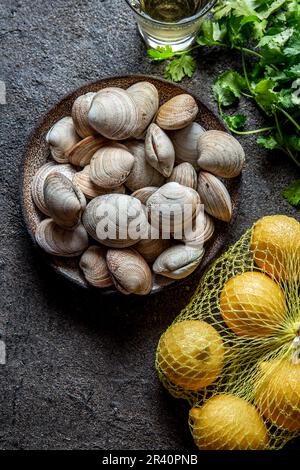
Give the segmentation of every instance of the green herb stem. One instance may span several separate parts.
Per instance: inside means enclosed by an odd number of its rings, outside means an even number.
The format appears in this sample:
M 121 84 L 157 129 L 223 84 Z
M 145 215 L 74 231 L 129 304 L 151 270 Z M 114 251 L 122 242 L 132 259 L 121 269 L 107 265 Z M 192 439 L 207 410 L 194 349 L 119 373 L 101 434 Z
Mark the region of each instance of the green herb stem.
M 284 114 L 288 119 L 288 120 L 292 122 L 298 131 L 300 131 L 300 126 L 294 118 L 288 113 L 283 109 L 277 106 L 275 107 Z
M 249 131 L 238 131 L 233 129 L 229 129 L 236 134 L 241 135 L 251 135 L 265 132 L 275 130 L 273 129 L 277 129 L 274 127 L 267 127 L 265 128 L 257 129 Z

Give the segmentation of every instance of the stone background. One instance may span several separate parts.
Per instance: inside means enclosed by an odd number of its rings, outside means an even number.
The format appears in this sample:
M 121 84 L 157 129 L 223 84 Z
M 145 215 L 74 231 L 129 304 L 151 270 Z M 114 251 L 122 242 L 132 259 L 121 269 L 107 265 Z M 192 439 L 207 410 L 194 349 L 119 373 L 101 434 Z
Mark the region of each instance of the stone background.
M 91 1 L 45 0 L 3 0 L 0 5 L 0 77 L 7 85 L 7 105 L 0 106 L 0 197 L 1 203 L 0 220 L 1 332 L 7 348 L 7 364 L 0 366 L 1 382 L 0 405 L 0 448 L 5 449 L 174 449 L 194 450 L 194 446 L 188 430 L 186 404 L 171 398 L 161 387 L 154 370 L 154 354 L 159 337 L 189 299 L 198 279 L 189 280 L 183 287 L 149 298 L 106 299 L 97 294 L 88 294 L 68 284 L 50 271 L 38 257 L 22 223 L 19 201 L 19 173 L 28 136 L 43 113 L 72 90 L 90 81 L 119 74 L 142 73 L 162 76 L 163 69 L 147 59 L 131 13 L 123 0 Z M 300 217 L 299 213 L 284 201 L 280 193 L 295 176 L 297 170 L 282 156 L 269 156 L 255 145 L 255 137 L 240 138 L 247 152 L 247 164 L 244 174 L 240 211 L 235 228 L 227 242 L 235 241 L 258 217 L 268 214 L 283 213 Z M 184 82 L 185 87 L 199 96 L 207 106 L 216 111 L 211 94 L 211 84 L 216 74 L 227 68 L 240 65 L 234 53 L 202 50 L 198 57 L 199 69 L 192 80 Z M 263 125 L 261 117 L 247 102 L 242 106 L 249 117 L 249 126 Z

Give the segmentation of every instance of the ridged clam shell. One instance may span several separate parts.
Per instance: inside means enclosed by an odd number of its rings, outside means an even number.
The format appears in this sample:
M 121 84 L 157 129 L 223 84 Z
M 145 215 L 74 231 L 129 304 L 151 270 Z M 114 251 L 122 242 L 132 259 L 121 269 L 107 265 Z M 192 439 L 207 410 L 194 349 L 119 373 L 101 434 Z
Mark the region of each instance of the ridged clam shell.
M 165 239 L 159 238 L 159 231 L 155 229 L 149 225 L 149 229 L 147 237 L 146 237 L 137 243 L 134 248 L 139 252 L 148 263 L 153 263 L 160 254 L 172 245 L 170 244 L 172 243 L 170 239 Z
M 83 138 L 90 136 L 96 133 L 96 132 L 90 125 L 88 121 L 88 113 L 90 109 L 93 99 L 96 93 L 90 92 L 86 94 L 79 96 L 74 102 L 72 109 L 72 117 L 77 134 Z
M 46 179 L 49 174 L 56 172 L 60 173 L 67 177 L 71 182 L 76 174 L 75 168 L 68 164 L 63 164 L 59 165 L 53 162 L 49 162 L 40 167 L 36 173 L 32 180 L 31 191 L 33 200 L 36 205 L 40 211 L 44 214 L 48 216 L 50 215 L 45 203 L 44 196 L 44 184 Z
M 182 232 L 183 227 L 191 223 L 200 208 L 200 198 L 198 193 L 194 190 L 173 182 L 164 185 L 149 198 L 147 202 L 147 206 L 152 226 L 164 233 L 168 232 L 169 228 L 172 234 L 177 234 Z
M 51 217 L 55 223 L 65 229 L 74 229 L 81 221 L 81 217 L 86 205 L 86 201 L 85 197 L 79 188 L 74 185 L 67 177 L 59 173 L 54 172 L 48 175 L 44 184 L 44 201 Z
M 80 255 L 88 246 L 88 236 L 85 228 L 81 225 L 77 226 L 73 231 L 67 230 L 60 227 L 51 219 L 44 219 L 37 227 L 35 237 L 38 244 L 41 248 L 49 254 L 56 256 L 69 257 L 75 257 Z
M 197 169 L 199 168 L 197 162 L 199 157 L 198 150 L 198 140 L 200 136 L 204 134 L 205 131 L 202 126 L 195 122 L 194 122 L 185 128 L 177 131 L 170 132 L 169 136 L 171 139 L 174 146 L 176 157 L 176 162 L 178 163 L 187 162 L 193 165 Z
M 245 153 L 242 146 L 234 137 L 227 133 L 215 130 L 211 130 L 204 133 L 198 140 L 198 164 L 201 169 L 210 172 L 217 176 L 227 178 L 233 178 L 239 175 L 243 168 L 245 161 Z
M 198 267 L 202 260 L 204 255 L 204 248 L 195 248 L 184 245 L 176 245 L 169 248 L 160 255 L 156 260 L 153 265 L 153 271 L 158 274 L 174 279 L 180 279 L 184 278 L 188 276 Z
M 193 97 L 187 94 L 182 94 L 174 97 L 162 105 L 159 109 L 157 114 L 156 121 L 157 125 L 162 129 L 167 130 L 176 130 L 181 129 L 186 127 L 193 122 L 197 115 L 199 110 L 196 102 Z
M 107 139 L 101 136 L 95 137 L 97 136 L 89 136 L 79 142 L 70 150 L 68 158 L 69 158 L 69 162 L 76 166 L 84 167 L 89 164 L 92 157 L 100 148 L 109 143 Z
M 196 190 L 197 188 L 197 174 L 193 166 L 189 163 L 182 163 L 174 168 L 172 173 L 170 177 L 168 178 L 167 182 L 176 182 L 184 186 L 191 187 L 191 188 Z
M 146 204 L 150 196 L 156 192 L 159 188 L 160 187 L 144 187 L 146 188 L 142 188 L 132 193 L 131 196 L 136 198 L 140 200 L 143 205 L 147 205 Z
M 55 161 L 59 163 L 68 163 L 68 153 L 75 144 L 79 142 L 80 138 L 76 132 L 72 118 L 68 116 L 63 118 L 56 123 L 52 127 L 48 132 L 46 136 L 46 140 L 50 147 L 51 154 Z
M 98 246 L 90 246 L 83 254 L 81 258 L 79 263 L 80 267 L 84 274 L 85 279 L 87 280 L 89 284 L 95 287 L 100 288 L 105 288 L 109 287 L 113 285 L 113 281 L 108 269 L 106 261 L 106 249 L 102 247 Z
M 133 85 L 127 89 L 128 94 L 132 97 L 138 108 L 140 112 L 140 122 L 133 136 L 133 137 L 138 138 L 142 138 L 145 131 L 148 126 L 153 119 L 157 112 L 159 107 L 159 95 L 157 90 L 155 86 L 148 82 L 140 82 Z
M 230 222 L 232 215 L 232 205 L 230 196 L 227 189 L 224 185 L 218 178 L 211 174 L 207 172 L 199 172 L 198 183 L 198 192 L 206 212 L 216 218 L 225 222 Z
M 83 224 L 90 235 L 97 241 L 107 246 L 115 248 L 125 248 L 135 244 L 147 233 L 148 227 L 148 222 L 142 205 L 139 200 L 126 195 L 116 194 L 110 194 L 97 197 L 88 204 L 82 218 Z M 111 235 L 108 233 L 106 238 L 104 231 L 108 223 Z M 139 233 L 135 234 L 131 229 L 137 227 Z
M 125 294 L 129 294 L 146 295 L 150 293 L 152 286 L 152 274 L 148 265 L 141 255 L 136 251 L 132 249 L 125 249 L 121 250 L 108 250 L 107 255 L 107 264 L 116 286 L 118 290 Z
M 182 240 L 185 244 L 191 247 L 201 247 L 205 243 L 211 239 L 214 233 L 215 229 L 215 225 L 212 218 L 209 215 L 202 211 L 199 211 L 194 221 L 193 225 L 192 230 L 186 232 Z
M 116 188 L 123 184 L 129 176 L 134 164 L 134 156 L 123 146 L 117 144 L 103 147 L 96 152 L 92 158 L 90 164 L 90 177 L 95 184 L 103 188 Z
M 150 166 L 146 160 L 145 153 L 145 147 L 144 142 L 138 141 L 126 141 L 126 146 L 128 150 L 134 157 L 134 163 L 130 173 L 126 181 L 126 185 L 131 191 L 135 191 L 144 187 L 151 186 L 162 186 L 164 183 L 164 177 L 157 171 L 151 166 Z
M 169 177 L 171 174 L 174 166 L 175 160 L 175 151 L 172 142 L 165 132 L 161 129 L 154 123 L 149 126 L 146 137 L 145 144 L 145 148 L 146 158 L 149 164 L 158 171 L 165 177 Z
M 122 140 L 127 139 L 135 135 L 140 123 L 140 114 L 135 102 L 131 96 L 123 89 L 115 87 L 110 87 L 99 91 L 94 98 L 88 114 L 88 119 L 91 126 L 98 132 L 105 137 L 112 140 Z
M 77 186 L 88 199 L 92 199 L 98 196 L 105 195 L 105 194 L 114 193 L 125 194 L 126 190 L 125 186 L 123 185 L 119 187 L 115 188 L 111 188 L 107 189 L 101 188 L 93 183 L 90 177 L 90 165 L 86 165 L 83 170 L 75 174 L 73 180 L 73 184 Z

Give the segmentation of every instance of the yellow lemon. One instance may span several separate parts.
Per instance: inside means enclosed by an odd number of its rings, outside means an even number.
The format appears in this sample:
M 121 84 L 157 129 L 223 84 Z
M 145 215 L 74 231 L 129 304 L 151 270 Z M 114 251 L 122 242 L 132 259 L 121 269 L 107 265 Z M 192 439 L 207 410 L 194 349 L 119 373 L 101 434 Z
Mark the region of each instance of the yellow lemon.
M 211 398 L 200 408 L 192 408 L 190 411 L 190 423 L 194 440 L 198 448 L 202 450 L 262 450 L 268 448 L 268 435 L 266 427 L 256 408 L 245 400 L 230 394 L 218 395 Z
M 220 305 L 221 313 L 226 324 L 234 333 L 240 336 L 251 337 L 262 337 L 272 335 L 284 320 L 286 312 L 286 307 L 284 294 L 278 284 L 266 275 L 259 272 L 246 272 L 230 279 L 225 285 L 220 294 Z
M 223 367 L 224 349 L 223 342 L 218 332 L 210 325 L 203 321 L 197 320 L 187 320 L 172 325 L 162 336 L 159 343 L 157 351 L 157 365 L 165 376 L 173 383 L 187 390 L 191 390 L 195 391 L 214 383 L 221 373 Z
M 256 265 L 264 271 L 275 278 L 285 280 L 293 275 L 295 271 L 299 271 L 300 261 L 300 225 L 298 221 L 290 217 L 282 215 L 276 215 L 272 216 L 267 216 L 257 221 L 254 227 L 251 242 L 251 247 Z M 294 265 L 296 262 L 296 268 Z
M 293 364 L 291 360 L 286 359 L 276 360 L 267 362 L 263 362 L 260 366 L 261 373 L 255 388 L 255 395 L 256 403 L 261 413 L 274 424 L 290 431 L 300 430 L 300 364 Z

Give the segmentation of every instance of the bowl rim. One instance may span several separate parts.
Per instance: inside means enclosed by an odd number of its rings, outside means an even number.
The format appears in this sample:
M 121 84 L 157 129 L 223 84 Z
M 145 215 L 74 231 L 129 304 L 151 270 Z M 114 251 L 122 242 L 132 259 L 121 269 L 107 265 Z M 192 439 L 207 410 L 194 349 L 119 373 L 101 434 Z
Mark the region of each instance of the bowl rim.
M 107 76 L 86 83 L 66 93 L 56 102 L 47 109 L 38 120 L 27 136 L 26 143 L 21 161 L 21 167 L 19 175 L 19 197 L 24 227 L 29 235 L 32 244 L 46 264 L 51 267 L 51 270 L 70 283 L 86 290 L 96 291 L 106 296 L 114 295 L 125 297 L 114 286 L 103 289 L 99 289 L 86 283 L 85 284 L 73 278 L 53 262 L 53 258 L 42 250 L 38 245 L 35 239 L 35 236 L 31 228 L 23 190 L 24 186 L 25 172 L 26 163 L 28 156 L 28 151 L 32 141 L 39 130 L 48 119 L 49 115 L 52 114 L 59 105 L 68 100 L 76 93 L 86 92 L 86 88 L 94 86 L 103 81 L 108 81 L 132 79 L 147 81 L 152 80 L 160 82 L 166 85 L 174 87 L 180 90 L 184 93 L 189 93 L 201 103 L 202 107 L 206 109 L 219 123 L 223 130 L 229 133 L 220 119 L 207 105 L 203 103 L 199 97 L 181 85 L 162 78 L 156 75 L 141 74 L 137 73 L 135 74 L 127 74 Z M 146 297 L 157 294 L 167 289 L 171 289 L 176 287 L 197 275 L 200 279 L 208 267 L 220 254 L 225 247 L 230 232 L 224 235 L 223 243 L 219 243 L 212 258 L 204 258 L 198 268 L 190 275 L 186 278 L 175 280 L 167 278 L 170 282 L 151 291 Z M 230 224 L 231 225 L 235 222 L 238 212 L 241 189 L 242 174 L 232 180 L 236 183 L 236 204 Z

